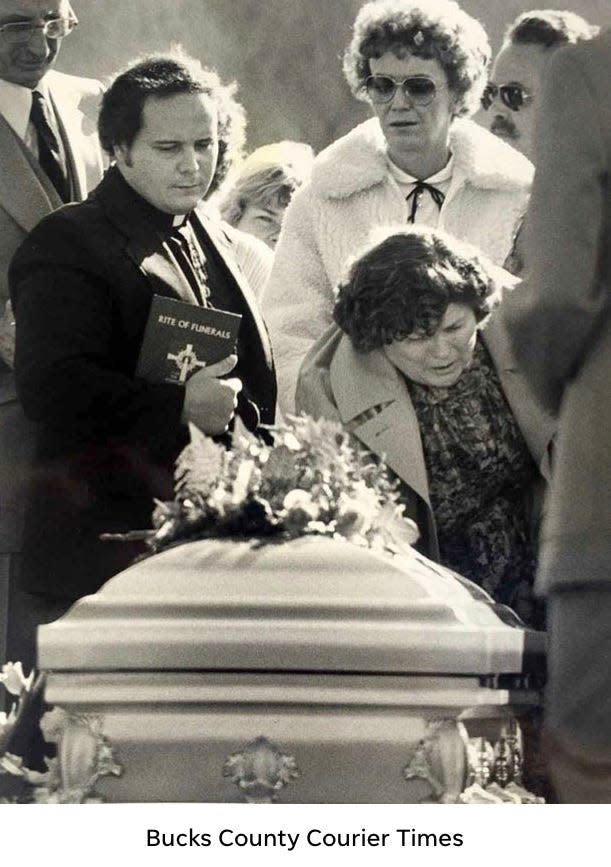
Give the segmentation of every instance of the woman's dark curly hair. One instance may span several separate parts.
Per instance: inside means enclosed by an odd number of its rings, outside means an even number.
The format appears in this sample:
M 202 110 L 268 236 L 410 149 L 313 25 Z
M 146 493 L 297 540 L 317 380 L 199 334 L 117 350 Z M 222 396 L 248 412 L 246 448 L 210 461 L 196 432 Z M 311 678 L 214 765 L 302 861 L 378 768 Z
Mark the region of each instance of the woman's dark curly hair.
M 481 24 L 462 10 L 454 0 L 374 0 L 361 7 L 354 24 L 352 40 L 345 53 L 343 63 L 344 74 L 355 96 L 366 101 L 365 82 L 371 73 L 369 61 L 391 51 L 401 59 L 411 55 L 426 59 L 436 59 L 444 70 L 449 87 L 456 99 L 455 116 L 472 115 L 479 107 L 482 94 L 487 81 L 487 72 L 491 54 L 488 38 Z
M 216 105 L 218 114 L 218 137 L 219 149 L 217 166 L 208 191 L 208 196 L 219 188 L 233 164 L 241 159 L 244 147 L 246 121 L 244 109 L 235 99 L 236 84 L 223 85 L 215 71 L 204 67 L 195 59 L 177 49 L 169 53 L 143 57 L 114 78 L 104 95 L 98 120 L 98 131 L 102 147 L 112 157 L 116 146 L 124 145 L 130 147 L 141 128 L 143 106 L 148 96 L 163 98 L 186 93 L 200 93 L 209 96 Z
M 488 315 L 496 300 L 490 263 L 472 247 L 440 231 L 423 228 L 401 228 L 384 229 L 383 241 L 377 240 L 350 266 L 346 280 L 339 285 L 334 310 L 334 321 L 350 338 L 355 349 L 364 353 L 404 339 L 413 333 L 431 336 L 435 333 L 450 303 L 466 304 L 472 309 L 478 322 Z

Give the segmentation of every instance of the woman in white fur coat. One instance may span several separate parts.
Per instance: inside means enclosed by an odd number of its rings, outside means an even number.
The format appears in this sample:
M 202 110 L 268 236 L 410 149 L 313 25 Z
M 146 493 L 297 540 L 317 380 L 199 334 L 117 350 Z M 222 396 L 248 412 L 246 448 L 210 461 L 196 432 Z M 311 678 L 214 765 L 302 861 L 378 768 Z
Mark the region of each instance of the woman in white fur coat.
M 263 298 L 263 308 L 275 353 L 281 410 L 294 412 L 294 396 L 299 366 L 308 349 L 332 321 L 333 291 L 350 259 L 366 244 L 372 229 L 380 225 L 407 221 L 442 228 L 481 249 L 495 264 L 505 263 L 527 204 L 533 169 L 528 159 L 467 118 L 479 105 L 491 52 L 483 27 L 449 0 L 375 0 L 363 6 L 355 20 L 353 38 L 344 58 L 344 72 L 355 96 L 369 102 L 375 117 L 359 126 L 324 150 L 315 161 L 311 181 L 296 194 L 285 216 L 271 277 Z

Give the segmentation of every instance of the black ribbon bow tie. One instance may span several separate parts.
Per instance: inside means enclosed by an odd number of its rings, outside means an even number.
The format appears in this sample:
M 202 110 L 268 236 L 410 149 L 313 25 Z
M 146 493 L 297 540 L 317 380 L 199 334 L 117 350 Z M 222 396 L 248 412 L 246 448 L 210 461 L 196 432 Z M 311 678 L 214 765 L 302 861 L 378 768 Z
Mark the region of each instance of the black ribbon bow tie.
M 442 191 L 430 184 L 421 180 L 417 180 L 414 184 L 413 188 L 406 198 L 406 202 L 411 204 L 411 209 L 408 218 L 408 223 L 415 223 L 415 218 L 422 194 L 427 191 L 440 210 L 445 199 L 445 195 Z
M 30 120 L 36 130 L 38 147 L 38 160 L 41 167 L 55 187 L 63 202 L 69 202 L 71 198 L 69 181 L 60 146 L 52 121 L 52 114 L 50 106 L 42 94 L 33 90 Z

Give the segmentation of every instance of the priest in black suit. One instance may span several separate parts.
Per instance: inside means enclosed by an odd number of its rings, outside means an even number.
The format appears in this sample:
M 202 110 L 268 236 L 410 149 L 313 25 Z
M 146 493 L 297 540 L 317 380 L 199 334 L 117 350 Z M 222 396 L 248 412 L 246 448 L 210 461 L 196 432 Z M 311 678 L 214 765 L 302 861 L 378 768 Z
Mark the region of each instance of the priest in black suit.
M 18 251 L 10 269 L 11 294 L 17 322 L 15 370 L 19 395 L 26 412 L 38 425 L 38 460 L 26 522 L 24 582 L 35 624 L 55 618 L 79 597 L 95 592 L 107 579 L 130 563 L 138 547 L 99 541 L 99 533 L 149 527 L 154 497 L 171 498 L 174 461 L 188 438 L 187 422 L 193 422 L 207 434 L 223 436 L 238 415 L 250 431 L 274 421 L 276 386 L 270 344 L 252 292 L 237 259 L 246 257 L 252 273 L 260 248 L 240 233 L 206 215 L 200 204 L 226 166 L 231 136 L 230 89 L 223 87 L 214 73 L 181 54 L 144 59 L 117 77 L 104 97 L 99 122 L 100 140 L 115 163 L 85 202 L 65 207 L 41 221 Z M 195 373 L 185 385 L 147 383 L 134 374 L 151 302 L 154 294 L 240 313 L 242 320 L 235 358 Z

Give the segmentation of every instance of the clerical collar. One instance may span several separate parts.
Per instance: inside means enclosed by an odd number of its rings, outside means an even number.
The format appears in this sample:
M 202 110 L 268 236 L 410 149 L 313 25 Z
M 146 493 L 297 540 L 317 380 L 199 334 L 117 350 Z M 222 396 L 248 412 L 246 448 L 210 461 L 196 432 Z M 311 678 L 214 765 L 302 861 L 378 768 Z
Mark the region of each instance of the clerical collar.
M 420 179 L 430 185 L 437 186 L 450 181 L 452 177 L 454 164 L 454 156 L 451 154 L 445 166 L 440 170 L 427 178 L 419 179 L 402 170 L 388 157 L 389 170 L 391 174 L 397 182 L 402 185 L 415 184 Z
M 144 219 L 151 223 L 163 234 L 169 234 L 173 228 L 183 225 L 188 219 L 191 214 L 183 215 L 174 215 L 160 210 L 150 203 L 129 184 L 119 170 L 115 165 L 114 170 L 117 176 L 117 180 L 124 189 L 125 195 L 129 198 L 135 212 L 139 215 L 139 219 Z

